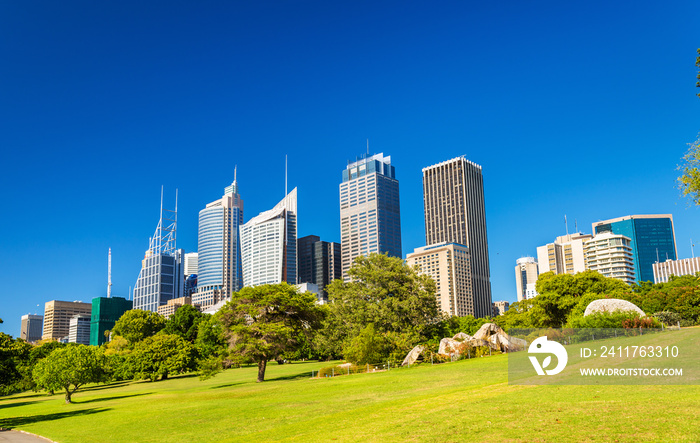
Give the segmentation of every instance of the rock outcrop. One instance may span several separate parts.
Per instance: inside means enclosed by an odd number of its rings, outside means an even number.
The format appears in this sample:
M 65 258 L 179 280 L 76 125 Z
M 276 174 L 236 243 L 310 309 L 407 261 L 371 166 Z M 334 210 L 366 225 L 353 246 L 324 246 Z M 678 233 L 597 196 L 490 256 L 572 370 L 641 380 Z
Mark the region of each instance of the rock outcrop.
M 411 365 L 415 363 L 424 350 L 424 346 L 418 345 L 413 348 L 407 355 L 403 362 L 402 361 L 402 366 Z
M 619 299 L 600 299 L 592 302 L 587 306 L 584 313 L 584 317 L 597 312 L 620 312 L 629 311 L 638 313 L 641 317 L 645 317 L 646 315 L 641 309 L 634 304 L 628 301 Z

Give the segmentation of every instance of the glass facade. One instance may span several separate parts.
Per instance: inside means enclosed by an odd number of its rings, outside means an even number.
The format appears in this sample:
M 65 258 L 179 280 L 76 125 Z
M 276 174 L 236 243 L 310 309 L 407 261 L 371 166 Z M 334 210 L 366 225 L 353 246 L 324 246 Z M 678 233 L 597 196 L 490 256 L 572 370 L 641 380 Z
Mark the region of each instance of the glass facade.
M 198 287 L 215 286 L 223 286 L 223 273 L 224 249 L 223 245 L 224 227 L 224 214 L 225 208 L 220 205 L 200 210 L 199 217 L 198 244 Z
M 141 309 L 156 312 L 159 306 L 166 304 L 168 300 L 181 297 L 184 289 L 184 272 L 182 264 L 183 250 L 177 250 L 171 255 L 167 254 L 147 255 L 142 262 L 142 269 L 134 289 L 133 304 L 134 309 Z
M 668 216 L 652 217 L 641 217 L 629 216 L 622 219 L 594 224 L 594 229 L 596 234 L 607 232 L 625 236 L 631 239 L 630 245 L 633 251 L 636 282 L 654 281 L 653 266 L 657 261 L 676 260 L 676 253 L 675 238 L 672 218 Z

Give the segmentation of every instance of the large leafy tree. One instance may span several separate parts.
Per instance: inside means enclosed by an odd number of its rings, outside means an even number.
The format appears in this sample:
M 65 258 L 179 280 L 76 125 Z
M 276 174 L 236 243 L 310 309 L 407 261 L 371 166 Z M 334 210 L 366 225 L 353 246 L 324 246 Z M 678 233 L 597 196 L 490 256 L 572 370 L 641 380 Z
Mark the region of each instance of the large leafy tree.
M 107 381 L 107 376 L 104 368 L 105 360 L 101 350 L 95 347 L 79 345 L 73 345 L 54 350 L 50 355 L 36 364 L 33 373 L 37 386 L 50 392 L 65 390 L 65 403 L 71 403 L 72 395 L 82 386 L 88 383 L 94 383 Z
M 331 302 L 328 306 L 329 314 L 319 345 L 356 359 L 358 355 L 377 355 L 379 349 L 382 357 L 401 357 L 414 346 L 429 337 L 431 328 L 442 319 L 437 306 L 434 281 L 426 275 L 421 275 L 400 259 L 381 254 L 371 254 L 367 257 L 361 256 L 356 258 L 353 266 L 349 271 L 350 281 L 335 280 L 327 288 Z M 359 343 L 356 337 L 362 337 L 362 342 L 371 344 L 372 352 L 358 352 Z M 388 342 L 380 347 L 369 334 L 380 336 Z
M 159 378 L 166 379 L 171 375 L 195 370 L 194 348 L 191 344 L 178 335 L 166 334 L 157 334 L 136 344 L 132 353 L 128 355 L 127 362 L 131 365 L 135 378 L 155 381 Z
M 318 326 L 322 311 L 316 304 L 316 296 L 308 292 L 300 293 L 297 288 L 286 283 L 279 283 L 244 288 L 233 295 L 231 301 L 224 306 L 218 314 L 228 341 L 232 359 L 242 361 L 252 361 L 258 364 L 257 382 L 264 381 L 267 362 L 300 347 L 299 334 L 310 335 Z
M 677 168 L 681 171 L 681 175 L 678 179 L 678 184 L 682 194 L 687 197 L 691 198 L 694 204 L 700 205 L 700 135 L 695 142 L 689 144 L 689 148 L 683 158 L 683 163 Z M 699 71 L 697 77 L 696 87 L 700 87 L 700 48 L 697 49 L 696 66 Z M 700 98 L 700 92 L 696 95 Z
M 136 309 L 125 312 L 117 321 L 112 330 L 113 334 L 126 338 L 132 346 L 141 341 L 156 334 L 166 326 L 166 321 L 164 317 L 157 313 Z

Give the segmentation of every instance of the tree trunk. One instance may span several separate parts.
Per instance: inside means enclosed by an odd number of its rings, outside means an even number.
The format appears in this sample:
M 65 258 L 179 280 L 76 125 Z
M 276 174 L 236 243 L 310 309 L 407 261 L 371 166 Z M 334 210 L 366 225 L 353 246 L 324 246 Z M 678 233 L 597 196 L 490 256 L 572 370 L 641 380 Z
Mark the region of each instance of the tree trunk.
M 257 382 L 263 382 L 264 380 L 265 372 L 266 368 L 267 360 L 260 360 L 258 363 L 258 375 Z
M 67 387 L 65 390 L 65 403 L 67 404 L 71 404 L 71 397 L 72 393 Z

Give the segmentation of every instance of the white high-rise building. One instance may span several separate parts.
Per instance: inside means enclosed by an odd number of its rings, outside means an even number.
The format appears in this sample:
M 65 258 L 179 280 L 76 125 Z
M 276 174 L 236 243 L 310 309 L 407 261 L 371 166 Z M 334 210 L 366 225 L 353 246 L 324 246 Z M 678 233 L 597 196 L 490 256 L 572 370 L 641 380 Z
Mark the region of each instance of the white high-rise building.
M 198 274 L 198 252 L 192 252 L 184 254 L 184 273 L 185 277 L 194 274 Z
M 295 187 L 289 194 L 272 209 L 261 213 L 240 227 L 241 250 L 244 286 L 253 286 L 286 282 L 290 284 L 297 284 L 297 191 Z
M 631 285 L 635 283 L 635 271 L 633 251 L 630 244 L 631 242 L 630 238 L 622 235 L 607 232 L 596 236 L 584 243 L 584 251 L 587 269 L 598 272 L 604 276 L 621 280 Z
M 537 260 L 533 257 L 522 257 L 516 261 L 515 272 L 517 295 L 517 300 L 520 301 L 531 298 L 537 295 L 535 290 L 534 295 L 528 292 L 528 291 L 533 289 L 538 277 L 538 265 Z

